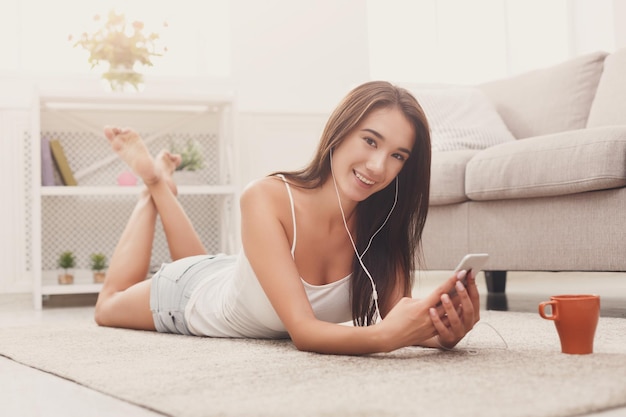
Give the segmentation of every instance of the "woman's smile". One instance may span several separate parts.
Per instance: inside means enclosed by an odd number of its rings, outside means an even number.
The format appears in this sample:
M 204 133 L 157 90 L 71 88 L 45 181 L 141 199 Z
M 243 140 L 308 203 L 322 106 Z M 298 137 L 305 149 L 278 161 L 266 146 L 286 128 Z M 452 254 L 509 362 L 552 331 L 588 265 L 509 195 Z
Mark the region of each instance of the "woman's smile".
M 369 179 L 362 174 L 355 170 L 353 170 L 354 173 L 357 179 L 364 184 L 368 186 L 371 186 L 375 184 L 375 181 Z

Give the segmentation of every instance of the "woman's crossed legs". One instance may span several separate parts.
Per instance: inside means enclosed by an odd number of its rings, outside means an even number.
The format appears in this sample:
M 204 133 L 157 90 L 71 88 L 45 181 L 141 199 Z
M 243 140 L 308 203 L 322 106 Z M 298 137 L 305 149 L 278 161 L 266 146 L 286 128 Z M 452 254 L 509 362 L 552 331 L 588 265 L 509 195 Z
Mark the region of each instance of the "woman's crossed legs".
M 139 135 L 133 130 L 107 127 L 104 132 L 113 149 L 143 181 L 147 188 L 141 194 L 111 258 L 105 281 L 98 297 L 95 312 L 95 319 L 98 324 L 104 326 L 149 330 L 155 329 L 150 306 L 151 281 L 146 279 L 149 269 L 157 215 L 160 216 L 172 260 L 176 260 L 190 256 L 206 254 L 206 250 L 176 196 L 177 190 L 172 178 L 172 173 L 180 162 L 180 156 L 162 150 L 157 157 L 153 159 Z

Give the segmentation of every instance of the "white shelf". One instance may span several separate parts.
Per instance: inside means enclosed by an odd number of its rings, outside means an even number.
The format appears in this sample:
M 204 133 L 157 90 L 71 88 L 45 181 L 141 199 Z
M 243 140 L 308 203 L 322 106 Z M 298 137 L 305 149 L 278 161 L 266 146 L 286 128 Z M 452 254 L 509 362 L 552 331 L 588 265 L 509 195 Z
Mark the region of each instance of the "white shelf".
M 47 270 L 42 272 L 42 284 L 41 289 L 42 295 L 80 294 L 99 293 L 103 284 L 93 282 L 93 272 L 89 270 L 73 270 L 74 280 L 74 284 L 59 284 L 58 281 L 59 270 Z
M 44 295 L 99 293 L 103 284 L 93 283 L 93 273 L 88 268 L 91 253 L 102 253 L 110 259 L 135 203 L 135 198 L 146 188 L 142 185 L 132 186 L 116 186 L 119 174 L 128 170 L 104 138 L 102 127 L 106 125 L 132 126 L 142 137 L 152 155 L 190 140 L 199 142 L 205 164 L 190 178 L 174 174 L 180 201 L 208 251 L 214 253 L 233 252 L 236 240 L 232 226 L 237 188 L 234 181 L 233 94 L 197 95 L 160 95 L 143 94 L 92 94 L 65 96 L 37 96 L 33 107 L 31 141 L 25 148 L 30 151 L 30 182 L 32 186 L 32 206 L 26 208 L 32 219 L 29 248 L 33 275 L 33 297 L 35 309 L 41 309 Z M 59 140 L 77 182 L 77 186 L 41 186 L 41 139 Z M 59 284 L 56 262 L 60 253 L 70 250 L 74 253 L 77 261 L 73 284 Z M 149 267 L 170 261 L 170 257 L 163 229 L 158 219 Z M 60 184 L 58 174 L 54 180 Z

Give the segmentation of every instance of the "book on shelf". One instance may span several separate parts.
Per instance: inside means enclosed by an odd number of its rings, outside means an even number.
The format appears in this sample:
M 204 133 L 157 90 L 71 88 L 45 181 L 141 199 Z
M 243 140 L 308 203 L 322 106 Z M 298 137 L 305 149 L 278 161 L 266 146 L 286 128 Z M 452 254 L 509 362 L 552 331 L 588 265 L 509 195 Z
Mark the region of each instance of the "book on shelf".
M 49 141 L 50 148 L 52 152 L 53 160 L 61 175 L 64 185 L 72 186 L 76 186 L 77 182 L 70 167 L 65 153 L 61 144 L 59 140 L 54 139 Z
M 42 174 L 41 182 L 42 186 L 55 186 L 55 169 L 53 161 L 52 156 L 49 139 L 44 136 L 41 139 L 41 176 Z
M 55 164 L 54 167 L 54 185 L 57 186 L 63 186 L 64 184 L 63 179 L 62 181 L 61 175 L 59 171 L 56 166 Z

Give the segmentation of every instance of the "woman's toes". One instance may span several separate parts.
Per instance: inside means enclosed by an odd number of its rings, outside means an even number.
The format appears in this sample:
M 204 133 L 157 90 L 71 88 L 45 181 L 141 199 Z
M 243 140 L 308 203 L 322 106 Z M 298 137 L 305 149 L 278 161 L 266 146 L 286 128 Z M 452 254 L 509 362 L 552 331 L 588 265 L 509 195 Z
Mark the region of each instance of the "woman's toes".
M 114 128 L 109 126 L 106 126 L 104 129 L 104 133 L 107 138 L 107 139 L 112 140 L 115 136 Z

